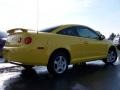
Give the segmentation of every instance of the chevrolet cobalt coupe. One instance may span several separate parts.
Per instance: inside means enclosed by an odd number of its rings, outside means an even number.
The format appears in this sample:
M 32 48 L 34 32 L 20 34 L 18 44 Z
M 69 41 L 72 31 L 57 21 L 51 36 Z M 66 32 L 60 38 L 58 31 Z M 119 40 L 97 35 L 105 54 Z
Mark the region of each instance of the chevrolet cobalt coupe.
M 12 63 L 22 65 L 27 68 L 27 67 L 32 66 L 39 65 L 43 65 L 47 66 L 48 72 L 54 75 L 61 75 L 65 73 L 67 71 L 69 63 L 70 64 L 76 64 L 100 59 L 104 62 L 108 64 L 109 63 L 113 63 L 116 61 L 117 57 L 116 47 L 109 41 L 105 39 L 104 35 L 103 35 L 99 32 L 92 29 L 86 26 L 80 25 L 70 24 L 66 24 L 68 25 L 62 25 L 46 29 L 41 31 L 35 32 L 31 32 L 30 30 L 21 28 L 17 28 L 9 30 L 8 31 L 9 35 L 7 39 L 6 44 L 4 48 L 4 56 L 7 61 Z

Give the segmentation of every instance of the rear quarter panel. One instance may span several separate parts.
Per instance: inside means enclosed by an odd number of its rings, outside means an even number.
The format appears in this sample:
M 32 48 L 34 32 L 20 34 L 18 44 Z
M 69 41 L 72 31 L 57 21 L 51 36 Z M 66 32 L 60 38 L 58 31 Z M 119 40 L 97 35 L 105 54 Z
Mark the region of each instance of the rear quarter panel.
M 42 34 L 32 33 L 16 33 L 18 34 L 14 34 L 9 36 L 6 44 L 4 48 L 4 55 L 7 60 L 15 62 L 19 62 L 25 64 L 40 65 L 46 65 L 48 60 L 47 48 L 47 44 L 48 38 L 47 39 L 46 35 Z M 29 45 L 24 44 L 24 38 L 27 37 L 32 37 L 32 43 L 28 44 Z M 18 43 L 19 38 L 23 38 L 22 39 L 21 43 Z

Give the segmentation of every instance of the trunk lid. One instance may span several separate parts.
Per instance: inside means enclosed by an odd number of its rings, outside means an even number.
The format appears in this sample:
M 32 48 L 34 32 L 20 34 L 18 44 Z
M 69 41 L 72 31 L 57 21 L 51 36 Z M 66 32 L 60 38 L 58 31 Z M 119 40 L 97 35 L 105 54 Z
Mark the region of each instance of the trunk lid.
M 9 34 L 6 42 L 5 46 L 12 47 L 16 47 L 26 45 L 31 44 L 32 40 L 34 34 L 38 34 L 34 31 L 34 33 L 33 30 L 30 30 L 21 28 L 17 28 L 9 30 L 6 32 Z M 33 31 L 31 32 L 29 31 Z

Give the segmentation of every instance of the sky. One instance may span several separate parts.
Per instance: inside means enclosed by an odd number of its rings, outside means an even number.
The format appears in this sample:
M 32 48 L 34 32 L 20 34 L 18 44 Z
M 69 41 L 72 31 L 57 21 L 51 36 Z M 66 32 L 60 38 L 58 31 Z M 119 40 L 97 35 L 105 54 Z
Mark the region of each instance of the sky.
M 0 0 L 0 31 L 6 31 L 10 29 L 18 27 L 32 29 L 36 30 L 40 30 L 44 28 L 58 25 L 65 24 L 79 24 L 88 26 L 94 29 L 95 30 L 99 31 L 107 37 L 113 32 L 117 34 L 118 33 L 120 33 L 120 0 Z

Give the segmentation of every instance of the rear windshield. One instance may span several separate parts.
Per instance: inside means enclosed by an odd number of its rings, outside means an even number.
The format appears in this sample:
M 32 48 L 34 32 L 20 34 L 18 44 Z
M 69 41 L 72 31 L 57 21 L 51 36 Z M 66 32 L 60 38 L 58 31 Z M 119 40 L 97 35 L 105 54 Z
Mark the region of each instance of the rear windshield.
M 48 33 L 52 32 L 56 29 L 60 27 L 61 26 L 54 26 L 56 27 L 52 27 L 41 30 L 38 32 L 48 32 Z

